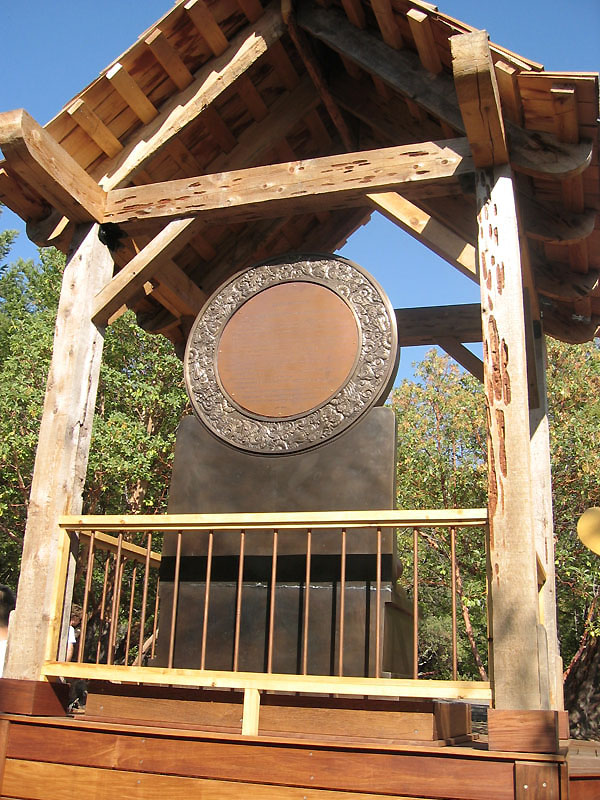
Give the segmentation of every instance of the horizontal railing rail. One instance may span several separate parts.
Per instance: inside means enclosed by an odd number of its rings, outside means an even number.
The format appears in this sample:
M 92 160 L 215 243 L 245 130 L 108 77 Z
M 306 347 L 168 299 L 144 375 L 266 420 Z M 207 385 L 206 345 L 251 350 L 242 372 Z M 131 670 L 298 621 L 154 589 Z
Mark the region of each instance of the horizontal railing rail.
M 253 732 L 257 724 L 260 691 L 276 691 L 380 696 L 458 698 L 487 701 L 492 696 L 489 681 L 459 681 L 458 677 L 456 557 L 457 530 L 464 528 L 486 528 L 488 509 L 451 509 L 445 510 L 393 511 L 387 510 L 234 514 L 63 516 L 58 523 L 68 537 L 79 536 L 79 558 L 75 581 L 79 598 L 83 597 L 77 661 L 69 662 L 49 658 L 43 669 L 44 676 L 236 689 L 244 691 L 248 713 L 243 732 Z M 419 678 L 419 543 L 422 534 L 425 546 L 433 531 L 445 531 L 442 540 L 450 565 L 448 587 L 452 600 L 452 681 Z M 382 677 L 382 560 L 382 532 L 407 530 L 410 543 L 412 530 L 412 598 L 402 612 L 411 619 L 413 652 L 412 678 Z M 201 532 L 207 544 L 202 556 L 202 635 L 198 637 L 199 667 L 191 670 L 178 667 L 175 647 L 182 564 L 182 546 L 192 532 Z M 335 612 L 335 674 L 313 674 L 308 664 L 310 600 L 317 574 L 323 563 L 334 564 L 339 607 Z M 374 598 L 371 622 L 373 629 L 374 668 L 364 667 L 372 677 L 352 677 L 344 672 L 344 638 L 351 623 L 345 620 L 345 589 L 355 577 L 356 564 L 369 573 L 366 579 L 367 595 Z M 262 535 L 261 568 L 265 573 L 259 580 L 266 606 L 265 669 L 249 672 L 244 666 L 240 636 L 243 600 L 248 584 L 244 569 L 257 570 L 252 542 Z M 301 587 L 299 665 L 294 674 L 277 670 L 275 636 L 276 586 L 285 581 L 290 562 L 300 575 L 293 578 Z M 235 625 L 232 669 L 207 669 L 208 625 L 214 583 L 228 580 L 235 588 Z M 164 666 L 146 666 L 147 657 L 154 658 L 157 635 L 160 643 L 158 567 L 167 574 L 173 601 L 163 622 L 162 649 Z M 224 579 L 223 559 L 212 554 L 223 535 L 240 542 Z M 313 531 L 340 538 L 338 554 L 326 557 L 315 552 Z M 352 552 L 352 542 L 359 529 L 371 531 L 375 544 L 369 558 Z M 290 558 L 285 543 L 296 532 L 303 534 L 294 540 L 306 542 L 304 554 Z M 173 556 L 158 552 L 157 533 L 171 536 Z M 59 653 L 57 643 L 47 651 Z M 271 549 L 265 555 L 265 541 Z

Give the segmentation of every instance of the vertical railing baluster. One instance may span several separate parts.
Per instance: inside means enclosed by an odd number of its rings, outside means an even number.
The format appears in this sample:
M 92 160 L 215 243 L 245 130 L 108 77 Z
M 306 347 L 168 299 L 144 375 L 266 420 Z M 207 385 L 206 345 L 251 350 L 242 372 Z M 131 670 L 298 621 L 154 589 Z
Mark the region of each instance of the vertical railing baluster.
M 243 576 L 244 566 L 245 530 L 240 530 L 240 551 L 238 572 L 236 605 L 235 620 L 234 643 L 233 664 L 233 670 L 235 673 L 238 669 L 239 657 L 239 648 L 241 621 Z
M 308 528 L 307 533 L 306 560 L 305 589 L 303 617 L 303 649 L 302 674 L 306 675 L 308 671 L 308 641 L 310 589 L 311 573 L 311 560 L 312 538 L 312 531 Z
M 155 655 L 155 650 L 157 637 L 158 621 L 159 602 L 159 598 L 160 578 L 158 578 L 156 586 L 155 605 L 154 610 L 153 629 L 152 636 L 151 655 L 151 659 L 154 659 Z
M 110 558 L 108 552 L 106 555 L 104 573 L 103 588 L 101 602 L 99 625 L 99 630 L 96 655 L 96 663 L 98 664 L 100 660 L 102 637 L 105 618 L 106 602 L 108 582 L 108 578 L 110 566 Z
M 177 533 L 175 571 L 173 589 L 170 637 L 168 659 L 168 667 L 173 668 L 176 631 L 177 614 L 178 608 L 180 573 L 181 552 L 182 540 L 182 532 L 180 529 Z
M 274 629 L 275 619 L 276 591 L 277 556 L 278 542 L 278 530 L 273 529 L 272 560 L 270 596 L 269 619 L 268 641 L 267 656 L 267 673 L 272 673 L 273 655 Z
M 146 549 L 145 566 L 143 587 L 141 611 L 140 628 L 138 650 L 138 656 L 135 663 L 139 666 L 143 665 L 142 664 L 144 639 L 144 633 L 146 618 L 146 610 L 148 591 L 150 568 L 152 535 L 149 531 L 147 537 Z
M 89 601 L 89 595 L 93 574 L 93 565 L 95 553 L 95 533 L 93 530 L 90 535 L 85 584 L 80 633 L 78 649 L 77 662 L 82 663 L 84 655 L 87 624 L 87 612 Z
M 113 664 L 113 659 L 116 637 L 117 633 L 118 611 L 120 600 L 121 562 L 123 534 L 120 531 L 118 537 L 117 552 L 115 558 L 112 604 L 109 633 L 109 642 L 107 658 L 107 665 Z
M 419 595 L 418 578 L 418 530 L 415 526 L 413 530 L 413 678 L 418 680 L 418 599 Z
M 341 534 L 341 548 L 340 593 L 340 613 L 339 636 L 338 671 L 339 676 L 343 676 L 344 640 L 345 606 L 346 563 L 346 529 L 343 528 Z
M 130 598 L 126 641 L 125 654 L 125 666 L 128 666 L 129 651 L 131 638 L 131 629 L 134 603 L 135 585 L 137 574 L 137 565 L 135 562 L 134 564 L 130 589 Z
M 451 560 L 451 581 L 452 603 L 452 672 L 453 680 L 456 681 L 458 672 L 457 665 L 457 613 L 456 590 L 457 567 L 456 566 L 456 530 L 453 526 L 450 530 Z
M 381 575 L 382 571 L 381 567 L 382 551 L 382 533 L 381 528 L 377 527 L 377 550 L 376 573 L 376 640 L 375 645 L 376 651 L 375 678 L 381 677 L 381 643 L 380 639 L 381 617 Z M 367 620 L 367 624 L 370 624 L 370 620 Z
M 200 668 L 205 669 L 206 656 L 207 638 L 208 620 L 210 595 L 212 564 L 213 542 L 214 537 L 213 530 L 209 531 L 207 557 L 207 564 L 204 603 L 203 626 L 202 632 L 201 653 L 201 661 Z

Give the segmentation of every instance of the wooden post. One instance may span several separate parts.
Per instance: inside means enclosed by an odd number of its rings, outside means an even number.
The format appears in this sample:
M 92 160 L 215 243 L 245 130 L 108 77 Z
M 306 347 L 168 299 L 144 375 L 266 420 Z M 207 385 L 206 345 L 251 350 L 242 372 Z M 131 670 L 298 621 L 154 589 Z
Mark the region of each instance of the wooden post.
M 39 680 L 45 659 L 55 659 L 60 639 L 63 594 L 69 556 L 69 541 L 58 525 L 59 516 L 66 513 L 81 513 L 82 493 L 86 472 L 103 343 L 103 333 L 90 321 L 94 296 L 112 278 L 113 264 L 109 251 L 98 240 L 97 226 L 82 225 L 77 229 L 64 273 L 55 331 L 53 354 L 48 378 L 30 498 L 16 608 L 11 623 L 5 677 Z
M 555 566 L 550 451 L 546 374 L 546 350 L 544 334 L 541 324 L 534 326 L 534 338 L 533 345 L 536 369 L 539 404 L 537 408 L 530 408 L 531 463 L 533 521 L 537 554 L 545 573 L 546 579 L 539 592 L 540 621 L 544 629 L 547 643 L 549 704 L 549 709 L 560 710 L 564 709 L 563 686 L 563 665 L 559 647 L 556 605 Z
M 476 185 L 478 207 L 480 276 L 484 357 L 484 376 L 488 423 L 488 479 L 490 582 L 492 609 L 490 624 L 490 650 L 494 679 L 494 704 L 496 708 L 532 710 L 548 707 L 549 699 L 541 697 L 538 646 L 538 601 L 534 527 L 533 522 L 529 411 L 523 281 L 515 191 L 510 166 L 504 165 L 478 171 Z

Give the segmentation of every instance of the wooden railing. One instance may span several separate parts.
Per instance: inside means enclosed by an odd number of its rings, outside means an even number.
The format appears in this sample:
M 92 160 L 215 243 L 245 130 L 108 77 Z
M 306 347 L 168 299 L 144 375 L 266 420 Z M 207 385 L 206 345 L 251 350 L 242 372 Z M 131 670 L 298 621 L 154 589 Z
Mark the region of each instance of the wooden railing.
M 484 681 L 457 681 L 456 539 L 462 528 L 486 528 L 487 509 L 418 511 L 370 511 L 258 514 L 63 517 L 59 523 L 71 548 L 73 537 L 79 536 L 79 557 L 75 581 L 82 608 L 78 649 L 71 662 L 49 658 L 42 673 L 48 677 L 87 678 L 203 687 L 237 688 L 245 691 L 245 733 L 255 730 L 260 690 L 387 696 L 490 699 L 490 684 Z M 452 610 L 452 680 L 425 680 L 418 677 L 419 627 L 419 541 L 444 528 L 450 562 Z M 382 532 L 413 530 L 412 615 L 414 657 L 412 679 L 382 677 L 380 630 L 382 626 L 380 614 L 382 585 Z M 375 563 L 376 653 L 374 677 L 350 677 L 344 674 L 344 588 L 349 540 L 358 529 L 373 530 Z M 307 667 L 313 530 L 338 532 L 340 604 L 336 634 L 338 642 L 337 675 L 312 675 Z M 302 653 L 300 674 L 272 674 L 278 556 L 287 531 L 302 532 L 305 540 L 302 620 Z M 241 608 L 244 582 L 244 553 L 256 532 L 271 533 L 267 668 L 263 673 L 238 670 Z M 214 541 L 224 532 L 236 532 L 240 539 L 236 563 L 237 577 L 233 669 L 222 671 L 205 669 Z M 200 642 L 199 669 L 174 668 L 174 659 L 182 545 L 185 536 L 203 531 L 207 542 L 205 561 L 202 637 Z M 151 548 L 159 533 L 174 536 L 173 598 L 169 621 L 163 625 L 169 634 L 168 653 L 164 667 L 143 665 L 154 655 L 158 624 L 158 571 L 162 555 Z M 58 654 L 58 624 L 46 652 Z M 62 614 L 62 607 L 56 610 L 57 620 Z

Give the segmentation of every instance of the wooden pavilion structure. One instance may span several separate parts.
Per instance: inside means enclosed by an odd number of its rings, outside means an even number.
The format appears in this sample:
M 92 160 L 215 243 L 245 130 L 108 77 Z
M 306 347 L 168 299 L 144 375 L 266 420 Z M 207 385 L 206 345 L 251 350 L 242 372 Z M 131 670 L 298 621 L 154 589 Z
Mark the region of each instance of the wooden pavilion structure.
M 0 113 L 0 200 L 26 221 L 29 237 L 39 245 L 55 245 L 68 253 L 33 481 L 16 611 L 12 622 L 0 717 L 0 790 L 3 798 L 71 797 L 72 790 L 136 797 L 199 791 L 203 797 L 312 798 L 359 800 L 385 796 L 444 798 L 590 798 L 598 793 L 598 759 L 588 751 L 584 776 L 567 763 L 556 617 L 544 334 L 572 344 L 592 340 L 600 323 L 600 168 L 598 162 L 598 74 L 554 72 L 488 41 L 488 36 L 418 0 L 326 0 L 263 5 L 260 0 L 181 0 L 42 129 L 24 110 Z M 481 286 L 481 305 L 397 310 L 400 344 L 438 344 L 484 382 L 489 426 L 489 507 L 483 510 L 339 514 L 328 523 L 396 526 L 488 524 L 490 686 L 410 680 L 238 674 L 64 662 L 72 580 L 70 546 L 80 532 L 117 548 L 110 531 L 299 525 L 299 519 L 82 518 L 82 497 L 105 327 L 130 308 L 144 329 L 167 337 L 182 351 L 192 322 L 210 294 L 238 269 L 289 251 L 324 252 L 338 248 L 376 209 Z M 109 690 L 113 711 L 75 719 L 59 715 L 53 680 L 61 676 L 124 682 Z M 489 750 L 435 745 L 469 731 L 449 721 L 461 713 L 439 701 L 460 698 L 491 698 Z M 323 715 L 308 729 L 277 711 L 288 692 L 355 696 L 326 710 L 338 733 L 327 729 Z M 435 721 L 428 741 L 414 741 L 418 714 Z M 162 719 L 139 715 L 149 696 L 165 711 Z M 216 694 L 205 687 L 234 690 L 214 713 Z M 483 341 L 483 364 L 463 345 Z M 118 553 L 143 558 L 119 537 Z M 405 698 L 393 707 L 363 697 Z M 192 704 L 213 711 L 198 722 Z M 323 514 L 300 522 L 328 524 Z

